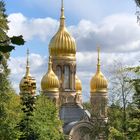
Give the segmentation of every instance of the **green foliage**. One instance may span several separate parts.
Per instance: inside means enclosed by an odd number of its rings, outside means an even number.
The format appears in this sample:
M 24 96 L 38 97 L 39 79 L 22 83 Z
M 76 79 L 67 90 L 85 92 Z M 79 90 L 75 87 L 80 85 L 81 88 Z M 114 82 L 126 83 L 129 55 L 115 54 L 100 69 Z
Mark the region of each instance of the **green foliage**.
M 129 139 L 134 140 L 139 140 L 140 138 L 140 122 L 139 118 L 135 117 L 130 118 L 132 117 L 130 117 L 129 124 L 129 128 L 128 135 Z M 133 113 L 136 113 L 136 111 L 134 112 L 133 110 Z M 138 111 L 137 112 L 138 114 Z
M 24 45 L 25 42 L 22 36 L 20 35 L 21 36 L 17 36 L 9 37 L 7 34 L 8 28 L 9 30 L 7 16 L 5 13 L 6 9 L 5 10 L 5 5 L 3 1 L 0 1 L 0 52 L 5 53 L 12 51 L 15 47 L 15 45 Z
M 7 60 L 9 57 L 9 53 L 6 53 L 14 49 L 15 46 L 12 45 L 17 43 L 13 41 L 13 36 L 12 38 L 8 37 L 7 32 L 9 28 L 8 25 L 7 15 L 5 14 L 6 8 L 5 10 L 5 5 L 3 1 L 0 1 L 0 62 L 4 67 L 4 73 L 2 74 L 0 74 L 0 139 L 3 140 L 10 140 L 17 139 L 19 134 L 18 131 L 17 131 L 14 129 L 17 123 L 19 122 L 21 114 L 20 111 L 19 97 L 16 95 L 14 90 L 13 90 L 10 82 L 9 79 L 10 70 L 8 68 L 7 64 Z M 18 37 L 21 38 L 22 38 L 22 36 Z M 23 45 L 23 40 L 22 43 Z
M 108 140 L 126 140 L 126 139 L 123 134 L 123 133 L 119 131 L 113 127 L 110 127 L 109 129 L 109 133 Z
M 111 84 L 110 92 L 111 91 L 110 95 L 112 96 L 112 102 L 110 107 L 109 108 L 109 115 L 108 113 L 109 119 L 110 127 L 112 127 L 117 131 L 126 139 L 127 139 L 128 129 L 128 121 L 127 123 L 129 116 L 129 109 L 128 107 L 131 101 L 133 93 L 133 87 L 132 83 L 129 83 L 131 75 L 128 71 L 126 67 L 125 68 L 121 62 L 116 62 L 114 65 L 114 67 L 112 75 L 113 75 L 110 82 Z
M 122 140 L 120 139 L 124 140 L 127 139 L 136 140 L 140 139 L 140 134 L 139 136 L 140 128 L 140 119 L 139 121 L 140 115 L 140 110 L 138 109 L 140 106 L 140 89 L 139 91 L 140 83 L 139 75 L 140 73 L 140 68 L 139 66 L 137 67 L 127 68 L 123 68 L 124 70 L 123 72 L 129 73 L 130 70 L 131 72 L 131 74 L 127 74 L 128 78 L 124 78 L 127 80 L 122 80 L 122 87 L 125 92 L 126 92 L 129 86 L 130 85 L 135 88 L 129 93 L 133 94 L 134 91 L 134 93 L 132 102 L 122 102 L 125 103 L 122 107 L 121 105 L 118 101 L 113 103 L 109 108 L 108 116 L 109 118 L 109 127 L 110 125 L 109 134 L 109 139 Z M 126 82 L 128 83 L 130 80 L 130 84 L 127 84 L 128 86 L 127 85 L 126 87 L 124 82 Z M 125 112 L 125 118 L 126 118 L 124 122 L 124 110 Z M 132 79 L 132 76 L 135 75 L 135 78 Z M 124 76 L 122 75 L 120 79 Z M 124 129 L 124 125 L 126 129 Z M 115 94 L 117 93 L 115 92 L 114 92 Z M 124 109 L 125 106 L 125 111 Z M 133 71 L 133 75 L 132 73 Z M 115 84 L 117 84 L 116 82 Z M 126 101 L 128 101 L 127 99 Z M 125 87 L 127 88 L 124 88 Z
M 1 16 L 0 21 L 0 29 L 3 29 L 3 31 L 7 31 L 9 29 L 8 24 L 7 15 L 5 13 L 6 9 L 5 8 L 5 3 L 2 1 L 0 1 L 0 18 Z
M 22 98 L 21 106 L 20 106 L 18 97 L 13 90 L 9 81 L 9 75 L 10 71 L 8 68 L 7 64 L 7 60 L 9 57 L 9 52 L 11 52 L 15 47 L 15 45 L 23 45 L 25 42 L 22 36 L 17 36 L 9 37 L 7 34 L 8 29 L 8 24 L 7 15 L 5 14 L 6 8 L 5 10 L 5 5 L 3 1 L 0 1 L 0 63 L 2 63 L 4 67 L 4 73 L 0 75 L 0 139 L 3 140 L 14 140 L 18 139 L 23 140 L 61 140 L 65 139 L 61 131 L 62 129 L 62 125 L 59 119 L 58 118 L 58 111 L 53 103 L 44 97 L 40 96 L 42 97 L 37 98 L 37 102 L 35 107 L 35 101 L 34 97 L 28 94 L 23 97 Z M 22 111 L 20 110 L 18 109 L 22 109 Z
M 111 139 L 120 140 L 124 140 L 128 139 L 126 137 L 126 133 L 124 133 L 123 129 L 124 121 L 123 123 L 123 118 L 122 109 L 123 111 L 122 107 L 120 107 L 119 103 L 118 105 L 116 104 L 112 104 L 108 109 L 108 118 L 109 116 L 108 123 L 108 127 L 109 125 L 108 130 L 109 130 L 108 133 L 108 140 L 113 140 Z M 127 122 L 125 125 L 127 126 Z M 127 110 L 126 111 L 127 113 Z
M 120 106 L 118 105 L 112 104 L 108 109 L 108 115 L 109 119 L 108 122 L 111 127 L 115 127 L 113 128 L 116 129 L 119 131 L 123 131 L 121 130 L 122 128 L 122 110 Z
M 28 94 L 24 94 L 21 99 L 22 99 L 22 106 L 23 116 L 20 122 L 17 127 L 18 128 L 20 133 L 20 137 L 19 140 L 64 140 L 64 137 L 61 131 L 62 129 L 62 124 L 58 117 L 58 111 L 54 103 L 51 101 L 45 96 L 38 96 L 37 98 L 27 93 Z
M 1 64 L 2 63 L 4 67 L 4 73 L 2 74 L 0 74 L 0 136 L 1 140 L 11 140 L 16 139 L 16 138 L 18 134 L 14 129 L 14 128 L 18 122 L 18 121 L 20 118 L 20 109 L 19 111 L 20 106 L 19 101 L 19 97 L 16 95 L 14 90 L 12 89 L 11 84 L 8 77 L 10 72 L 9 68 L 8 70 L 6 55 L 5 55 L 4 59 L 3 57 Z
M 136 67 L 131 68 L 128 70 L 132 70 L 130 71 L 134 72 L 135 76 L 135 78 L 134 78 L 129 82 L 133 83 L 133 84 L 135 91 L 134 95 L 133 96 L 133 100 L 131 106 L 131 110 L 129 114 L 129 122 L 128 120 L 129 127 L 129 131 L 128 135 L 131 140 L 139 140 L 140 138 L 140 67 L 138 66 Z
M 21 97 L 21 103 L 22 107 L 21 109 L 23 112 L 23 116 L 20 122 L 17 126 L 17 129 L 18 127 L 20 133 L 21 133 L 19 140 L 35 140 L 39 137 L 37 137 L 37 133 L 33 130 L 32 125 L 32 120 L 33 122 L 32 116 L 33 118 L 33 112 L 35 108 L 35 97 L 28 93 L 24 93 Z
M 139 8 L 140 6 L 140 0 L 135 0 L 136 3 Z
M 25 42 L 22 35 L 18 36 L 14 36 L 10 38 L 12 44 L 20 45 L 24 45 Z
M 64 137 L 62 133 L 62 124 L 58 117 L 58 111 L 54 103 L 51 101 L 45 96 L 41 95 L 42 96 L 37 97 L 37 99 L 35 107 L 36 108 L 34 112 L 33 119 L 33 127 L 36 133 L 37 132 L 39 135 L 39 140 L 64 140 Z
M 20 111 L 20 107 L 19 96 L 14 93 L 14 91 L 13 91 L 6 93 L 6 96 L 0 96 L 0 139 L 3 140 L 12 140 L 17 138 L 18 136 L 18 131 L 17 131 L 14 129 L 16 125 L 20 119 L 21 116 Z

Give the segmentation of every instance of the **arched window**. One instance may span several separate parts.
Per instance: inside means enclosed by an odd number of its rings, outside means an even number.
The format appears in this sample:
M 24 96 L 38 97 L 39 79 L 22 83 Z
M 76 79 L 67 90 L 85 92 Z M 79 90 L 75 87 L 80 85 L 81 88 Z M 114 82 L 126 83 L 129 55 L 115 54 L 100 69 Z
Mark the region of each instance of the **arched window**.
M 56 75 L 57 75 L 59 80 L 61 80 L 62 72 L 61 71 L 61 67 L 59 66 L 57 66 L 56 71 Z
M 65 67 L 64 65 L 64 88 L 66 89 L 70 89 L 70 67 L 66 65 Z

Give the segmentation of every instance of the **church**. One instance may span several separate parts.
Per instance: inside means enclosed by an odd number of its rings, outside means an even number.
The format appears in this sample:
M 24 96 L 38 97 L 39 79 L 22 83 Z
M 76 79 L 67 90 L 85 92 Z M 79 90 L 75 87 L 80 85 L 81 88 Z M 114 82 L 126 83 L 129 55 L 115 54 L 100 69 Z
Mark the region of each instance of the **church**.
M 68 138 L 68 140 L 92 140 L 89 132 L 96 128 L 97 122 L 100 122 L 101 129 L 108 120 L 107 115 L 107 111 L 108 93 L 107 95 L 108 84 L 107 80 L 101 71 L 100 56 L 100 50 L 98 47 L 97 58 L 97 66 L 95 74 L 91 79 L 89 87 L 90 89 L 90 98 L 91 110 L 89 111 L 84 109 L 82 103 L 82 85 L 81 81 L 77 75 L 76 68 L 77 70 L 76 59 L 76 44 L 75 40 L 68 31 L 65 25 L 64 7 L 63 0 L 62 1 L 61 10 L 60 23 L 59 28 L 57 32 L 50 41 L 49 46 L 49 55 L 48 70 L 44 76 L 42 76 L 41 85 L 41 89 L 42 93 L 48 97 L 48 98 L 54 102 L 59 109 L 59 117 L 61 121 L 62 119 L 63 125 L 63 132 Z M 26 74 L 22 79 L 20 83 L 20 94 L 24 93 L 24 92 L 29 90 L 34 95 L 36 91 L 36 80 L 30 74 L 29 57 L 29 52 L 27 52 L 27 59 Z M 104 133 L 100 133 L 96 139 L 99 140 L 104 140 Z

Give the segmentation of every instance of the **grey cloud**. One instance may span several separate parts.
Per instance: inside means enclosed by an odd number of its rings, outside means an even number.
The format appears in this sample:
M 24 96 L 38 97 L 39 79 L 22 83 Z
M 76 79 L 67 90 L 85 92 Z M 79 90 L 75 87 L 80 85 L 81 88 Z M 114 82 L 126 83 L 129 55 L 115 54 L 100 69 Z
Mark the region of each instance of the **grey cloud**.
M 96 70 L 97 57 L 97 53 L 89 52 L 79 52 L 81 53 L 77 53 L 77 74 L 80 79 L 81 79 L 83 87 L 83 97 L 84 101 L 90 100 L 89 99 L 90 85 L 90 81 L 93 75 L 95 74 Z M 114 60 L 121 61 L 124 65 L 128 65 L 130 66 L 139 64 L 138 59 L 139 61 L 139 52 L 135 52 L 133 53 L 101 53 L 101 67 L 102 71 L 107 78 L 109 78 L 110 75 L 109 72 L 112 66 L 113 66 Z M 47 72 L 47 68 L 48 58 L 47 56 L 42 56 L 38 54 L 31 54 L 30 57 L 31 74 L 36 78 L 38 90 L 40 90 L 40 82 L 43 75 Z M 17 92 L 19 92 L 19 88 L 18 86 L 21 79 L 25 73 L 26 59 L 26 57 L 17 57 L 13 58 L 13 56 L 9 62 L 9 68 L 11 69 L 11 73 L 10 78 L 14 87 L 15 88 Z
M 140 28 L 135 22 L 135 17 L 128 15 L 120 14 L 122 15 L 114 15 L 107 17 L 102 21 L 98 24 L 95 24 L 90 21 L 83 20 L 76 26 L 72 26 L 68 27 L 69 30 L 73 35 L 76 38 L 78 50 L 77 57 L 77 74 L 82 81 L 83 85 L 83 96 L 85 101 L 89 95 L 90 87 L 89 83 L 92 76 L 96 71 L 97 55 L 97 48 L 96 44 L 100 44 L 101 48 L 101 67 L 104 74 L 108 77 L 109 75 L 108 73 L 111 67 L 115 60 L 119 60 L 126 65 L 137 65 L 140 58 Z M 17 33 L 21 34 L 23 33 L 27 38 L 25 39 L 33 39 L 37 35 L 43 42 L 45 38 L 48 42 L 49 39 L 54 33 L 57 29 L 58 23 L 57 21 L 49 18 L 41 19 L 37 19 L 31 20 L 27 18 L 20 14 L 21 15 L 13 15 L 11 19 L 11 28 L 9 34 L 13 35 L 17 35 Z M 30 54 L 31 69 L 31 73 L 35 78 L 36 76 L 38 89 L 40 88 L 40 82 L 42 77 L 47 70 L 47 56 L 42 56 L 38 54 Z M 10 78 L 14 86 L 18 93 L 18 86 L 21 79 L 25 72 L 25 65 L 26 57 L 18 57 L 16 58 L 11 58 L 11 61 L 9 61 L 9 66 L 11 69 L 11 74 Z M 18 28 L 14 28 L 15 21 L 13 21 L 15 16 L 19 18 Z M 34 24 L 33 28 L 30 27 Z M 30 24 L 24 24 L 28 22 Z
M 140 38 L 139 40 L 140 32 L 140 28 L 136 23 L 136 17 L 128 14 L 117 14 L 119 15 L 115 15 L 109 16 L 105 18 L 97 24 L 94 23 L 90 21 L 85 20 L 81 20 L 78 25 L 74 25 L 67 28 L 72 33 L 76 40 L 77 44 L 77 51 L 80 52 L 88 52 L 95 51 L 97 47 L 97 44 L 99 44 L 103 52 L 111 52 L 115 53 L 126 52 L 131 52 L 140 51 Z M 9 15 L 8 19 L 12 22 L 9 23 L 10 30 L 9 31 L 9 35 L 18 35 L 22 34 L 26 40 L 32 40 L 36 37 L 40 38 L 42 42 L 43 41 L 49 42 L 50 40 L 53 36 L 56 31 L 57 31 L 59 22 L 56 20 L 48 17 L 46 18 L 35 18 L 29 19 L 20 13 L 16 13 Z
M 77 42 L 78 49 L 76 49 L 80 52 L 81 51 L 85 52 L 95 51 L 95 48 L 96 50 L 98 43 L 102 49 L 102 51 L 107 52 L 129 52 L 140 51 L 140 38 L 139 40 L 140 33 L 140 29 L 136 22 L 135 16 L 125 14 L 121 14 L 119 15 L 115 15 L 109 16 L 104 19 L 98 24 L 94 24 L 90 21 L 82 20 L 77 26 L 73 26 L 69 27 L 70 32 L 71 31 Z
M 26 41 L 31 40 L 32 40 L 36 37 L 40 38 L 42 40 L 40 41 L 45 41 L 51 38 L 56 31 L 58 27 L 58 21 L 54 19 L 48 17 L 46 18 L 33 18 L 29 19 L 22 14 L 20 13 L 13 13 L 8 16 L 8 20 L 10 21 L 9 23 L 9 27 L 10 29 L 8 33 L 10 36 L 15 35 L 21 35 L 21 33 Z

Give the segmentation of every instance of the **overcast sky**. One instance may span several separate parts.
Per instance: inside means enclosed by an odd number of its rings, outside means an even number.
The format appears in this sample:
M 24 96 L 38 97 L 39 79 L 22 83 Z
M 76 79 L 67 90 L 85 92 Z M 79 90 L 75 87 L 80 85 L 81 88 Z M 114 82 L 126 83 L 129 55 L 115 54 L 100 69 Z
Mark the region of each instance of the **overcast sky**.
M 91 77 L 95 73 L 96 69 L 97 49 L 97 44 L 100 44 L 101 50 L 101 57 L 102 71 L 106 76 L 110 68 L 113 64 L 114 60 L 118 60 L 127 65 L 137 65 L 140 58 L 140 27 L 136 22 L 136 6 L 133 0 L 64 0 L 66 21 L 67 28 L 76 40 L 77 46 L 77 73 L 82 81 L 83 89 L 83 96 L 84 100 L 88 100 L 90 87 L 89 85 Z M 60 9 L 60 0 L 6 0 L 6 5 L 10 29 L 8 33 L 10 36 L 15 35 L 23 35 L 27 43 L 22 47 L 17 47 L 15 51 L 12 52 L 10 61 L 9 62 L 9 66 L 11 69 L 11 74 L 10 78 L 16 91 L 19 92 L 18 87 L 19 83 L 25 72 L 25 60 L 27 46 L 30 50 L 30 54 L 31 72 L 34 77 L 36 77 L 37 82 L 38 90 L 40 89 L 40 81 L 42 77 L 47 71 L 48 47 L 50 40 L 57 30 L 59 25 Z

